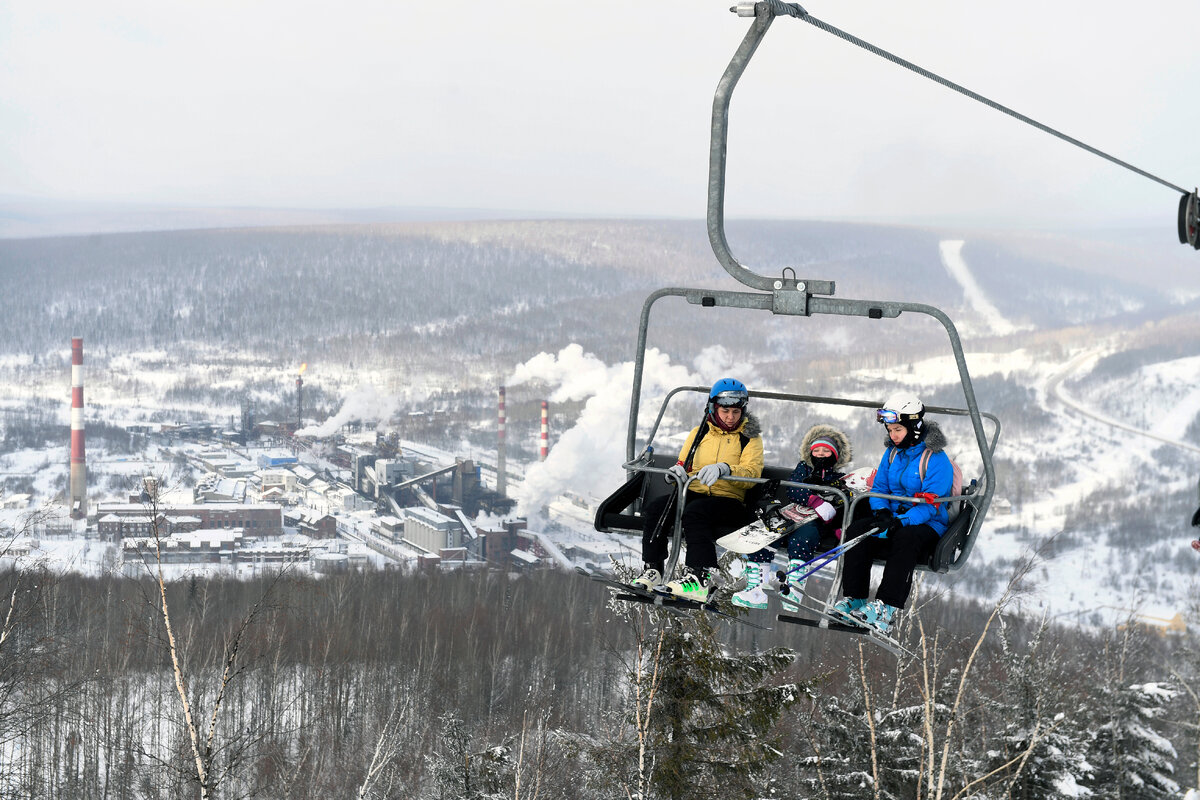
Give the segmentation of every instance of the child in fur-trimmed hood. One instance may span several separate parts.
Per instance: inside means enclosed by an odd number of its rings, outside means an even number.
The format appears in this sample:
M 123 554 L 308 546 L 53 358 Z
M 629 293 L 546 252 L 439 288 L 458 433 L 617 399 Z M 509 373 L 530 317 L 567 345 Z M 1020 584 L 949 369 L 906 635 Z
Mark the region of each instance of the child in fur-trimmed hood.
M 789 559 L 788 578 L 788 592 L 780 596 L 785 607 L 795 611 L 804 592 L 804 579 L 795 579 L 800 573 L 794 568 L 813 558 L 822 537 L 839 535 L 844 511 L 844 499 L 837 493 L 799 487 L 788 487 L 788 496 L 797 506 L 815 512 L 815 519 L 808 513 L 800 513 L 790 506 L 780 510 L 783 515 L 797 521 L 806 520 L 773 546 L 786 545 Z M 787 481 L 832 487 L 848 493 L 842 480 L 853 453 L 848 437 L 840 430 L 830 425 L 820 424 L 811 427 L 800 444 L 799 461 Z M 765 548 L 746 557 L 743 570 L 747 576 L 747 588 L 733 595 L 732 602 L 740 607 L 767 608 L 766 590 L 774 555 L 773 549 Z

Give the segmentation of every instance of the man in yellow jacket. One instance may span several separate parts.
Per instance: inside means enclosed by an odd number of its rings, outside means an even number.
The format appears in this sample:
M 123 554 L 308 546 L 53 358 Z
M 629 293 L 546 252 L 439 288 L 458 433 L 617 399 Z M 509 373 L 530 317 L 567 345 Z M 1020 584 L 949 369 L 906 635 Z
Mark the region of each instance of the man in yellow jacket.
M 681 579 L 667 583 L 666 588 L 671 594 L 701 602 L 707 601 L 712 585 L 710 573 L 717 565 L 715 539 L 750 523 L 752 515 L 745 505 L 745 497 L 752 484 L 726 479 L 730 477 L 759 478 L 763 469 L 763 447 L 759 422 L 747 411 L 748 391 L 742 382 L 728 377 L 716 382 L 710 391 L 704 421 L 690 432 L 671 471 L 681 483 L 694 477 L 688 488 L 681 522 L 686 548 L 685 570 Z M 651 589 L 662 584 L 673 518 L 662 520 L 672 494 L 654 499 L 643 510 L 642 573 L 633 583 Z

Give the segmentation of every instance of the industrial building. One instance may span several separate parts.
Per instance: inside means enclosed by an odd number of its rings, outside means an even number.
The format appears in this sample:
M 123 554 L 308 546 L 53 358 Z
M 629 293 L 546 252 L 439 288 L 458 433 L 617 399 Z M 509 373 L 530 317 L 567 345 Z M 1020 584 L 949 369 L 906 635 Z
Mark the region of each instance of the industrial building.
M 192 518 L 198 521 L 196 528 L 223 530 L 242 529 L 247 536 L 262 537 L 279 536 L 283 534 L 283 510 L 281 506 L 274 504 L 211 503 L 160 507 L 156 509 L 162 520 L 172 527 L 179 525 L 179 518 Z M 130 534 L 124 531 L 137 530 L 128 526 L 142 524 L 148 526 L 153 522 L 147 506 L 139 503 L 114 503 L 100 503 L 97 508 L 99 533 L 102 539 L 118 540 Z

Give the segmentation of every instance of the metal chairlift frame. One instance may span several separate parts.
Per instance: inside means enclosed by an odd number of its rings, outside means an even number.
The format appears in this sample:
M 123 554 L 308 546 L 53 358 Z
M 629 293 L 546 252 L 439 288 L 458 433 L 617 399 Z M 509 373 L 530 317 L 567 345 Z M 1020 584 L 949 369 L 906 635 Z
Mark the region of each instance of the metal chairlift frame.
M 711 125 L 707 223 L 710 242 L 717 258 L 727 272 L 739 282 L 759 291 L 751 292 L 668 287 L 652 293 L 644 303 L 640 319 L 628 427 L 625 468 L 632 474 L 639 472 L 661 473 L 666 471 L 649 465 L 653 448 L 649 446 L 636 456 L 637 426 L 650 315 L 654 304 L 666 297 L 680 297 L 701 308 L 724 307 L 764 310 L 777 315 L 809 317 L 815 315 L 854 316 L 875 319 L 895 318 L 906 312 L 926 315 L 938 321 L 946 331 L 955 359 L 967 408 L 927 407 L 927 412 L 970 417 L 984 472 L 973 482 L 971 493 L 942 501 L 970 505 L 974 511 L 957 555 L 940 571 L 957 570 L 967 561 L 995 493 L 993 455 L 1000 432 L 1000 422 L 993 414 L 980 413 L 957 329 L 946 313 L 928 304 L 888 301 L 834 299 L 835 281 L 797 278 L 790 267 L 779 276 L 760 275 L 742 264 L 732 254 L 725 234 L 724 205 L 729 104 L 735 87 L 782 5 L 777 2 L 758 2 L 753 5 L 755 19 L 721 78 L 714 97 Z M 751 396 L 822 404 L 878 409 L 881 401 L 832 398 L 752 391 Z M 678 559 L 682 505 L 677 503 L 668 572 Z M 679 387 L 666 396 L 648 439 L 651 443 L 670 399 L 681 390 L 707 392 L 707 387 Z M 868 492 L 849 501 L 847 523 L 858 501 L 869 496 L 892 497 Z M 990 440 L 983 426 L 985 417 L 995 426 Z M 605 529 L 603 504 L 597 515 L 597 528 Z M 683 497 L 687 485 L 678 485 L 675 490 Z M 784 486 L 805 486 L 786 482 Z

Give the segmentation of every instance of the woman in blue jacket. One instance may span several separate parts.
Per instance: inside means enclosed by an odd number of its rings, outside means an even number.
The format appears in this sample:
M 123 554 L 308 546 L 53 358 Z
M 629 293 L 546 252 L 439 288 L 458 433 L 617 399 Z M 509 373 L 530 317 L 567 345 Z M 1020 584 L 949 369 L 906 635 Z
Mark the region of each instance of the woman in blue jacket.
M 929 556 L 949 524 L 946 504 L 909 503 L 870 497 L 871 515 L 854 520 L 845 532 L 845 542 L 876 529 L 878 536 L 847 551 L 844 557 L 842 599 L 834 607 L 835 614 L 885 633 L 889 632 L 897 612 L 906 606 L 916 565 Z M 937 423 L 924 421 L 925 407 L 916 396 L 908 393 L 895 393 L 877 412 L 877 420 L 887 428 L 886 448 L 874 477 L 872 492 L 908 497 L 925 494 L 931 497 L 949 496 L 952 491 L 954 468 L 944 450 L 946 439 Z M 877 557 L 885 560 L 883 576 L 874 601 L 869 601 L 871 564 Z

